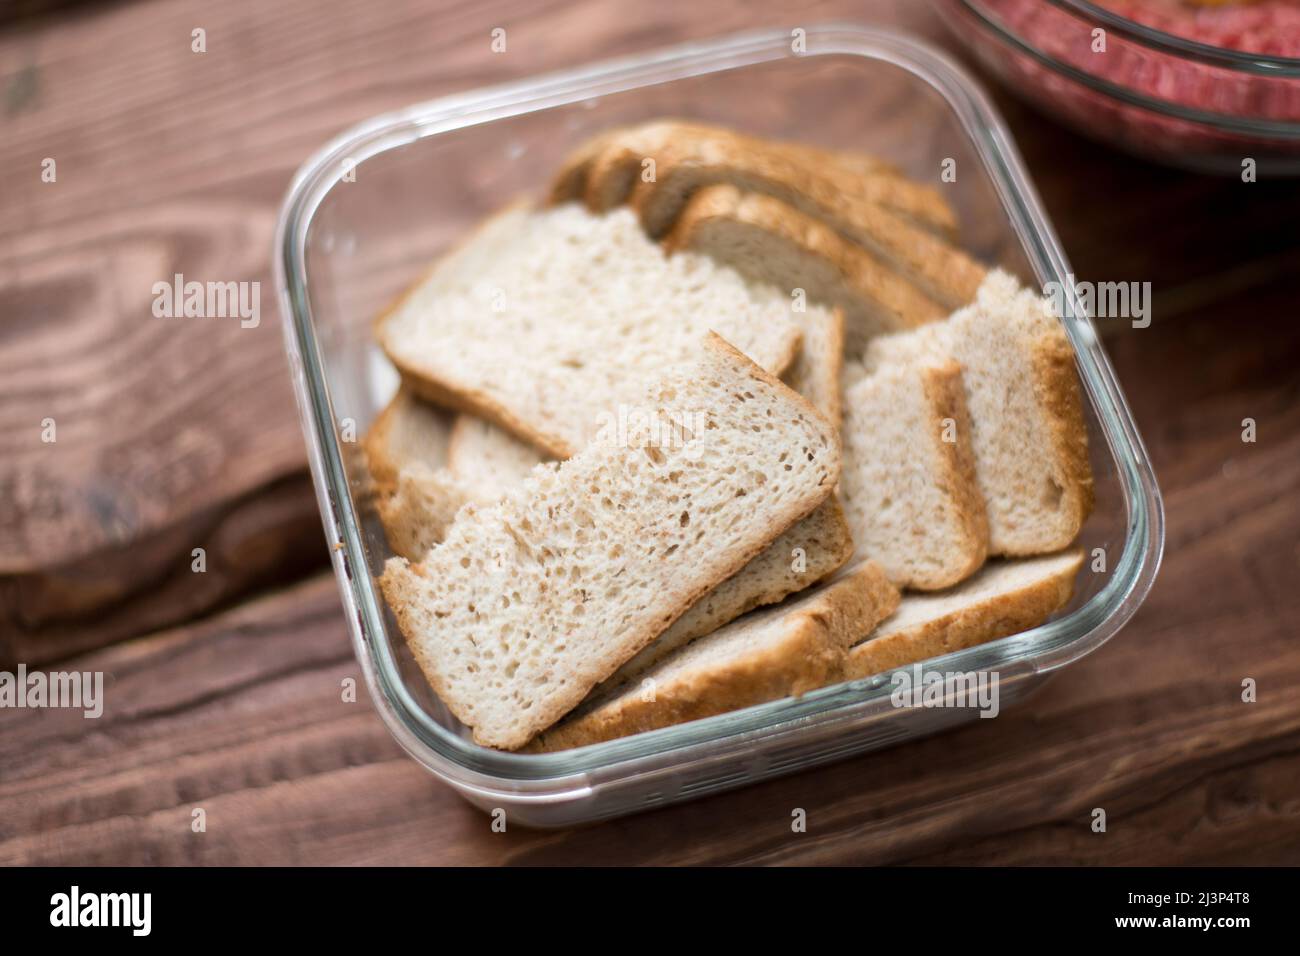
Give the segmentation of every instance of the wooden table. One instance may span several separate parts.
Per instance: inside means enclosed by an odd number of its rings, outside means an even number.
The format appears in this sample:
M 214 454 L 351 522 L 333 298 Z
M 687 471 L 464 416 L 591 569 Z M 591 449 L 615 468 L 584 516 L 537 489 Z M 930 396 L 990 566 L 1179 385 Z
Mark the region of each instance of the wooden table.
M 269 250 L 274 217 L 293 170 L 322 141 L 366 116 L 436 95 L 692 37 L 839 18 L 893 22 L 948 43 L 929 8 L 914 2 L 751 3 L 453 2 L 206 4 L 157 0 L 57 8 L 0 27 L 0 670 L 44 664 L 109 673 L 112 707 L 96 722 L 62 711 L 0 710 L 0 861 L 8 863 L 1294 863 L 1300 861 L 1300 507 L 1300 335 L 1295 294 L 1300 193 L 1295 184 L 1204 179 L 1113 155 L 998 95 L 1080 279 L 1153 281 L 1155 319 L 1149 330 L 1110 332 L 1107 344 L 1156 466 L 1169 515 L 1165 565 L 1149 600 L 1119 639 L 1055 679 L 1032 705 L 954 733 L 680 807 L 570 832 L 491 831 L 487 820 L 401 754 L 366 700 L 343 702 L 340 683 L 358 675 L 322 539 L 269 293 L 262 325 L 249 335 L 203 322 L 168 324 L 149 317 L 150 283 L 174 272 L 270 281 Z M 508 27 L 509 55 L 490 54 L 489 33 Z M 790 833 L 790 810 L 807 809 L 808 833 Z M 191 573 L 191 548 L 207 548 L 207 573 Z M 1240 441 L 1244 417 L 1257 419 L 1258 442 Z M 1109 814 L 1105 835 L 1088 827 L 1097 806 Z M 1258 702 L 1241 702 L 1244 677 L 1257 681 Z M 193 29 L 205 29 L 207 53 L 191 52 Z M 57 181 L 41 181 L 43 159 L 56 159 Z M 57 442 L 41 441 L 44 419 L 55 419 Z M 193 809 L 204 809 L 207 832 L 192 832 Z

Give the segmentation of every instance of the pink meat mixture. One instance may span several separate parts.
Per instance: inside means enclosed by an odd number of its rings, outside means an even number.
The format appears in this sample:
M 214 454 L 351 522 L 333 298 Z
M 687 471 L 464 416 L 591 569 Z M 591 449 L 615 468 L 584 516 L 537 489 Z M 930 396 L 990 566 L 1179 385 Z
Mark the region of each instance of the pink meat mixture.
M 1099 5 L 1131 20 L 1176 36 L 1227 49 L 1273 56 L 1300 57 L 1300 0 L 1263 0 L 1259 2 L 1233 2 L 1207 5 L 1174 0 L 1098 0 Z

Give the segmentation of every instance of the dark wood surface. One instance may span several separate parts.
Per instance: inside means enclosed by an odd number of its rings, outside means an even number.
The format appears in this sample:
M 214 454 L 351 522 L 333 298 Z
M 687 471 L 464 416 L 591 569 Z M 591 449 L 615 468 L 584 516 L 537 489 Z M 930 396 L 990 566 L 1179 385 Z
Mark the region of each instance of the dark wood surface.
M 0 28 L 0 610 L 0 669 L 48 663 L 108 673 L 111 707 L 95 722 L 62 711 L 0 710 L 0 863 L 874 863 L 879 862 L 1300 863 L 1300 507 L 1300 330 L 1294 295 L 1300 191 L 1295 183 L 1245 183 L 1187 175 L 1109 153 L 997 95 L 1080 278 L 1152 280 L 1155 320 L 1148 330 L 1107 329 L 1107 345 L 1155 463 L 1169 515 L 1166 561 L 1150 599 L 1118 639 L 1057 678 L 1029 705 L 954 733 L 660 812 L 573 831 L 492 833 L 485 818 L 401 754 L 365 698 L 344 702 L 341 682 L 359 677 L 323 544 L 282 353 L 268 260 L 274 215 L 294 168 L 324 140 L 365 116 L 454 90 L 738 28 L 857 18 L 897 24 L 949 43 L 923 3 L 472 3 L 233 3 L 217 5 L 164 1 L 66 6 Z M 165 323 L 149 317 L 150 284 L 171 272 L 262 281 L 262 326 L 242 332 L 220 322 Z M 489 30 L 508 27 L 509 55 L 488 53 Z M 189 573 L 196 541 L 208 548 L 208 573 Z M 791 808 L 808 810 L 808 833 L 790 833 Z M 209 53 L 190 53 L 190 30 L 205 27 Z M 1090 810 L 1107 809 L 1108 833 L 1090 831 Z M 40 182 L 41 160 L 56 158 L 58 182 Z M 1258 420 L 1258 442 L 1241 442 L 1242 418 Z M 1240 701 L 1244 677 L 1258 682 L 1258 702 Z M 44 418 L 57 420 L 58 442 L 40 441 Z M 190 832 L 193 809 L 205 809 L 207 832 Z

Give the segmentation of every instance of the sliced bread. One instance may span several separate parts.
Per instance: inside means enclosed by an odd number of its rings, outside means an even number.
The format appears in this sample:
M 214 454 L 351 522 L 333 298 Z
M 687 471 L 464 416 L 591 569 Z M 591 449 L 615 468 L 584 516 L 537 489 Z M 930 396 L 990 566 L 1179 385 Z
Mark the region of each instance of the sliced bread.
M 474 499 L 470 489 L 457 481 L 446 466 L 449 456 L 454 415 L 420 400 L 409 388 L 401 387 L 364 435 L 362 446 L 370 475 L 374 505 L 393 551 L 416 560 L 441 537 L 451 519 L 463 504 Z
M 486 498 L 495 498 L 521 483 L 536 465 L 547 459 L 544 455 L 531 446 L 491 423 L 475 416 L 462 413 L 458 415 L 452 428 L 447 453 L 448 467 L 455 476 L 468 484 L 481 488 Z
M 604 140 L 603 145 L 593 159 L 589 167 L 581 198 L 593 212 L 606 212 L 625 203 L 639 177 L 651 175 L 646 161 L 652 160 L 655 153 L 674 139 L 690 135 L 681 121 L 662 120 L 624 128 Z
M 671 368 L 639 401 L 644 412 L 618 441 L 595 441 L 558 466 L 538 466 L 519 489 L 492 506 L 463 508 L 444 541 L 415 566 L 399 558 L 389 560 L 380 583 L 408 644 L 436 693 L 482 745 L 517 749 L 573 708 L 591 689 L 659 635 L 698 599 L 721 583 L 827 498 L 839 477 L 839 437 L 805 400 L 712 333 L 689 365 Z
M 458 512 L 467 504 L 486 502 L 481 488 L 461 480 L 448 468 L 431 469 L 421 465 L 412 465 L 400 471 L 391 493 L 378 497 L 375 504 L 389 544 L 396 554 L 413 561 L 419 561 L 435 545 L 441 542 Z
M 617 127 L 605 130 L 586 139 L 568 154 L 552 179 L 547 201 L 552 205 L 582 200 L 592 165 L 608 144 L 623 133 L 627 127 Z
M 780 375 L 794 359 L 801 338 L 787 296 L 769 286 L 756 284 L 703 255 L 681 254 L 670 257 L 647 238 L 628 209 L 598 216 L 570 203 L 539 212 L 513 207 L 495 217 L 382 317 L 376 330 L 381 344 L 408 384 L 435 403 L 478 414 L 554 457 L 567 458 L 619 419 L 620 406 L 633 401 L 668 367 L 689 360 L 705 332 L 714 330 L 767 370 Z
M 466 503 L 491 504 L 520 484 L 543 457 L 494 426 L 467 415 L 459 415 L 452 430 L 447 468 L 434 470 L 413 466 L 402 471 L 395 492 L 378 505 L 393 551 L 412 560 L 419 560 L 432 544 L 440 542 L 457 511 Z M 758 606 L 776 602 L 823 579 L 843 565 L 853 553 L 853 543 L 840 501 L 833 495 L 807 517 L 795 523 L 737 573 L 696 602 L 673 625 L 609 680 L 621 682 L 676 648 Z
M 638 213 L 647 234 L 657 238 L 668 233 L 695 190 L 725 182 L 746 191 L 768 194 L 818 220 L 893 265 L 932 299 L 948 309 L 969 303 L 987 270 L 946 240 L 873 199 L 845 190 L 841 177 L 825 169 L 807 169 L 777 154 L 749 152 L 726 145 L 702 149 L 690 144 L 673 143 L 659 150 L 654 181 L 637 180 L 628 201 Z
M 1038 558 L 989 562 L 978 574 L 957 587 L 941 593 L 905 596 L 892 616 L 862 642 L 849 651 L 842 680 L 856 679 L 876 674 L 1008 636 L 1036 627 L 1069 602 L 1083 558 L 1081 550 L 1075 550 Z
M 404 385 L 377 417 L 362 442 L 373 485 L 375 507 L 394 553 L 418 561 L 431 546 L 441 541 L 455 514 L 467 503 L 492 503 L 509 487 L 519 484 L 530 469 L 543 459 L 540 454 L 503 431 L 470 416 L 453 414 L 422 400 Z
M 421 465 L 430 470 L 443 466 L 447 460 L 454 415 L 420 400 L 409 388 L 401 387 L 372 423 L 362 441 L 364 456 L 376 492 L 382 496 L 395 490 L 400 471 L 412 465 Z
M 615 696 L 576 713 L 542 734 L 529 749 L 553 751 L 597 743 L 804 693 L 838 679 L 848 645 L 866 635 L 899 604 L 899 594 L 878 567 L 868 562 L 849 570 L 832 581 L 775 606 L 751 613 L 696 641 L 659 663 Z
M 842 507 L 836 495 L 832 495 L 806 518 L 794 524 L 736 574 L 699 600 L 658 637 L 604 682 L 604 690 L 616 688 L 637 677 L 660 660 L 700 636 L 710 633 L 754 608 L 775 603 L 822 580 L 840 568 L 853 554 L 853 544 Z
M 728 183 L 748 192 L 768 194 L 820 221 L 898 269 L 910 281 L 942 307 L 955 308 L 970 301 L 984 276 L 985 268 L 949 242 L 879 204 L 844 192 L 833 177 L 801 169 L 776 156 L 755 156 L 731 151 L 722 156 L 663 148 L 654 182 L 636 182 L 630 200 L 651 238 L 666 234 L 694 191 L 718 183 Z
M 928 297 L 876 255 L 851 242 L 821 221 L 768 194 L 743 192 L 728 183 L 701 188 L 691 196 L 663 242 L 670 251 L 685 249 L 708 254 L 754 279 L 770 282 L 788 292 L 801 287 L 811 301 L 839 307 L 845 313 L 845 338 L 849 355 L 859 355 L 871 337 L 886 332 L 905 330 L 947 317 L 948 309 Z M 808 332 L 805 327 L 805 352 Z
M 973 573 L 985 560 L 988 542 L 987 518 L 975 475 L 970 419 L 963 394 L 961 368 L 953 361 L 909 362 L 883 368 L 848 388 L 842 438 L 845 451 L 840 490 L 858 555 L 878 562 L 897 586 L 930 590 L 949 587 Z
M 1018 556 L 1056 552 L 1072 543 L 1092 507 L 1093 490 L 1081 396 L 1071 347 L 1059 321 L 1053 316 L 1044 300 L 1001 271 L 992 273 L 979 290 L 975 302 L 946 321 L 873 341 L 864 358 L 863 372 L 902 361 L 950 356 L 960 363 L 971 428 L 976 475 L 988 515 L 990 554 Z
M 956 216 L 937 191 L 902 177 L 896 167 L 872 156 L 750 136 L 713 125 L 679 120 L 659 120 L 604 133 L 580 147 L 564 168 L 551 195 L 558 196 L 569 192 L 559 182 L 573 182 L 575 169 L 587 177 L 581 193 L 592 210 L 603 211 L 625 203 L 638 183 L 657 178 L 659 158 L 668 155 L 683 157 L 726 157 L 739 153 L 759 162 L 767 160 L 795 173 L 812 175 L 840 193 L 882 206 L 920 226 L 950 234 L 956 227 Z
M 827 309 L 812 307 L 793 313 L 801 332 L 801 348 L 798 356 L 782 377 L 788 385 L 803 396 L 835 427 L 839 427 L 842 414 L 842 375 L 845 331 L 843 311 L 838 308 Z

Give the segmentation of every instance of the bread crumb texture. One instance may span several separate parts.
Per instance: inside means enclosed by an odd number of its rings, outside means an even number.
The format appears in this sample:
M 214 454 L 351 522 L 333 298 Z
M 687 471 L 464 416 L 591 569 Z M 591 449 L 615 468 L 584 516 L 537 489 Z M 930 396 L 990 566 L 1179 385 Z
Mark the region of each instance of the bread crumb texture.
M 697 362 L 674 370 L 648 391 L 618 440 L 594 442 L 560 465 L 540 466 L 498 505 L 464 507 L 441 543 L 419 565 L 392 558 L 380 582 L 414 655 L 439 696 L 483 745 L 515 749 L 576 705 L 590 689 L 662 632 L 697 599 L 728 577 L 829 496 L 840 474 L 838 437 L 808 403 L 714 335 L 708 337 Z

